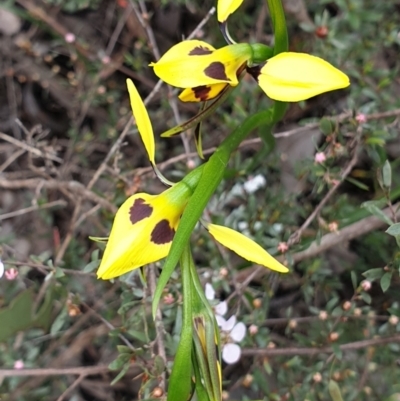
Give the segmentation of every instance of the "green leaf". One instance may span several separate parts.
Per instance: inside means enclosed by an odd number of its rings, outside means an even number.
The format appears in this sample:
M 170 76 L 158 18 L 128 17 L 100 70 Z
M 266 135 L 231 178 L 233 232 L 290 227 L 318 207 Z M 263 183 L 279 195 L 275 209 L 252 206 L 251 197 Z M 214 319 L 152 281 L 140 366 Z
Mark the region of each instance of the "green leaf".
M 386 160 L 382 168 L 382 181 L 383 185 L 386 189 L 390 190 L 392 183 L 392 173 L 390 164 L 388 160 Z
M 126 363 L 122 369 L 118 374 L 113 380 L 110 385 L 112 386 L 120 380 L 126 373 L 129 369 L 130 367 L 130 363 Z
M 400 236 L 400 223 L 394 223 L 396 224 L 392 224 L 386 231 L 386 233 L 395 237 Z
M 330 381 L 328 386 L 328 390 L 333 401 L 343 401 L 343 400 L 340 389 L 338 385 L 335 381 L 331 380 Z
M 340 347 L 339 344 L 332 344 L 332 349 L 334 354 L 338 360 L 341 360 L 343 355 L 343 352 Z
M 370 295 L 368 293 L 364 292 L 362 292 L 361 295 L 361 297 L 365 303 L 370 304 L 371 304 L 372 299 Z
M 374 268 L 368 270 L 361 274 L 368 280 L 371 281 L 377 280 L 375 279 L 381 278 L 384 273 L 383 268 Z
M 51 314 L 53 310 L 53 304 L 54 290 L 52 286 L 47 291 L 45 299 L 39 310 L 36 314 L 31 310 L 35 300 L 32 289 L 26 290 L 22 292 L 16 297 L 13 300 L 9 306 L 0 309 L 0 342 L 6 341 L 10 337 L 15 336 L 17 332 L 26 330 L 33 327 L 42 328 L 47 331 L 51 321 Z
M 98 268 L 100 264 L 100 260 L 93 260 L 86 265 L 83 270 L 84 273 L 89 273 L 93 271 Z
M 369 187 L 363 183 L 358 180 L 355 179 L 350 177 L 347 177 L 346 180 L 347 181 L 351 183 L 361 189 L 364 190 L 368 191 L 369 189 Z
M 163 358 L 161 356 L 157 355 L 154 359 L 154 373 L 156 376 L 160 376 L 165 370 L 165 362 Z
M 352 269 L 351 274 L 351 279 L 354 291 L 356 289 L 358 285 L 357 284 L 358 280 L 357 279 L 357 275 Z
M 381 278 L 380 283 L 382 291 L 385 292 L 389 289 L 391 283 L 392 273 L 393 272 L 386 272 Z
M 130 361 L 132 354 L 130 353 L 120 353 L 117 358 L 108 365 L 108 368 L 111 370 L 118 370 L 122 368 L 125 364 Z M 128 365 L 129 367 L 129 362 Z
M 324 133 L 322 134 L 327 135 L 325 136 L 332 134 L 335 130 L 335 125 L 330 119 L 326 118 L 322 118 L 320 121 L 319 126 L 320 130 Z
M 60 331 L 66 322 L 68 318 L 68 312 L 67 307 L 64 307 L 61 311 L 57 317 L 54 321 L 51 327 L 50 334 L 54 335 Z
M 368 210 L 369 212 L 377 217 L 389 225 L 393 225 L 393 221 L 380 209 L 376 206 L 376 201 L 366 201 L 368 202 L 364 202 L 361 206 Z

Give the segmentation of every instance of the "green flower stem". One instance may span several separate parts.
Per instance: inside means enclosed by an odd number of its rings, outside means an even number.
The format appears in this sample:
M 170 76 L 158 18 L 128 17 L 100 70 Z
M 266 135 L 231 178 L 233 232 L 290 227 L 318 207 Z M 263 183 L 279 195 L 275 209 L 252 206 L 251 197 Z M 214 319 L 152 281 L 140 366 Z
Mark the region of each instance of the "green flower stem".
M 221 356 L 220 355 L 220 338 L 215 316 L 209 303 L 205 296 L 193 259 L 191 258 L 190 266 L 192 290 L 192 310 L 193 316 L 198 322 L 202 322 L 205 333 L 204 343 L 203 345 L 194 331 L 194 347 L 196 357 L 196 361 L 202 380 L 200 383 L 204 383 L 205 390 L 208 396 L 212 400 L 221 400 L 222 394 L 221 395 L 222 387 L 220 377 Z
M 274 55 L 284 52 L 288 51 L 288 35 L 286 21 L 284 11 L 282 5 L 281 0 L 267 0 L 267 1 L 271 16 L 275 39 L 274 51 Z
M 185 209 L 173 240 L 169 254 L 165 262 L 160 276 L 157 285 L 153 300 L 152 308 L 153 316 L 155 316 L 157 306 L 162 294 L 162 292 L 177 264 L 182 254 L 184 248 L 187 246 L 192 232 L 208 202 L 223 178 L 231 154 L 249 134 L 253 130 L 270 119 L 271 115 L 271 110 L 264 110 L 249 117 L 228 136 L 220 145 L 205 165 L 202 175 L 198 184 Z
M 192 321 L 192 295 L 191 272 L 190 264 L 193 263 L 189 246 L 183 248 L 180 262 L 182 279 L 183 295 L 183 315 L 181 337 L 177 352 L 175 356 L 173 367 L 169 382 L 167 401 L 186 401 L 192 397 L 189 396 L 193 393 L 192 372 L 192 360 L 190 356 L 192 355 L 193 328 Z

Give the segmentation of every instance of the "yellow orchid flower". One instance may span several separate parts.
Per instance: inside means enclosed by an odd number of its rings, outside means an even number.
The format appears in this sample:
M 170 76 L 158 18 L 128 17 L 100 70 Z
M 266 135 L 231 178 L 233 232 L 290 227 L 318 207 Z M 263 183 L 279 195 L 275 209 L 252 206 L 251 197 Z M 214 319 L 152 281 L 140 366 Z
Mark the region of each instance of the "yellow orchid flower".
M 117 211 L 101 263 L 97 273 L 98 278 L 109 279 L 119 276 L 139 267 L 159 260 L 167 256 L 182 213 L 201 175 L 201 170 L 196 168 L 181 181 L 159 195 L 151 195 L 144 193 L 138 193 L 127 199 Z
M 260 87 L 271 99 L 280 101 L 295 102 L 309 98 L 328 91 L 344 88 L 350 85 L 349 78 L 342 72 L 321 58 L 302 53 L 284 52 L 270 58 L 259 66 L 251 67 L 246 65 L 257 63 L 261 54 L 266 51 L 262 45 L 232 44 L 217 50 L 205 42 L 194 40 L 182 42 L 174 46 L 156 63 L 152 63 L 156 75 L 170 85 L 185 89 L 179 97 L 183 101 L 204 101 L 217 97 L 227 85 L 234 86 L 238 85 L 238 76 L 245 65 L 248 72 L 255 77 Z
M 227 46 L 217 49 L 205 42 L 197 40 L 187 40 L 179 43 L 171 48 L 162 56 L 158 62 L 149 64 L 154 68 L 155 74 L 167 83 L 173 86 L 186 89 L 180 96 L 182 101 L 203 101 L 211 99 L 215 97 L 224 89 L 227 84 L 235 87 L 238 83 L 238 79 L 237 75 L 241 68 L 252 56 L 253 51 L 250 45 L 246 44 L 239 44 Z
M 192 171 L 180 181 L 159 195 L 152 195 L 145 193 L 138 193 L 127 199 L 117 211 L 103 256 L 97 274 L 98 278 L 109 279 L 119 276 L 144 265 L 160 260 L 168 255 L 174 235 L 179 224 L 181 216 L 190 197 L 193 193 L 198 183 L 202 173 L 203 165 Z M 276 260 L 257 244 L 243 235 L 226 227 L 208 224 L 206 228 L 215 239 L 247 260 L 260 264 L 279 272 L 286 272 L 289 270 Z M 127 84 L 133 113 L 141 136 L 145 145 L 149 159 L 155 168 L 154 155 L 154 139 L 152 126 L 145 106 L 132 81 L 128 80 Z

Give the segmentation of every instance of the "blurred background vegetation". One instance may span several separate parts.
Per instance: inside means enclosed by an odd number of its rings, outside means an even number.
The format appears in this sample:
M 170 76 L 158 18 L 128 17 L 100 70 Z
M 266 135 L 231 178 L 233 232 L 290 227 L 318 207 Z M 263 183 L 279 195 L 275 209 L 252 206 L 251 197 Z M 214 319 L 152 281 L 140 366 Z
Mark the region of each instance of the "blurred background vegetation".
M 180 281 L 174 275 L 163 298 L 161 343 L 150 315 L 151 277 L 146 285 L 136 271 L 113 282 L 97 281 L 95 273 L 102 250 L 89 236 L 107 236 L 117 207 L 130 195 L 138 191 L 157 193 L 163 188 L 153 175 L 135 127 L 130 124 L 131 113 L 124 79 L 131 77 L 147 102 L 156 135 L 197 113 L 198 105 L 179 103 L 176 92 L 160 85 L 147 65 L 174 44 L 191 34 L 218 47 L 224 45 L 213 12 L 214 1 L 126 0 L 3 0 L 0 6 L 0 257 L 6 272 L 0 283 L 0 400 L 145 400 L 165 397 L 164 371 L 170 369 L 179 338 L 181 319 Z M 229 301 L 229 315 L 234 315 L 249 328 L 242 344 L 242 359 L 235 365 L 223 365 L 224 395 L 228 400 L 341 400 L 359 400 L 400 401 L 400 262 L 399 245 L 400 151 L 400 1 L 359 0 L 284 0 L 290 35 L 290 50 L 320 55 L 350 76 L 352 87 L 291 105 L 269 146 L 264 148 L 256 135 L 244 143 L 231 162 L 229 173 L 206 210 L 212 219 L 245 232 L 290 266 L 291 273 L 279 276 L 246 263 L 225 252 L 199 230 L 193 236 L 196 260 L 204 283 L 212 283 L 218 299 Z M 266 107 L 270 102 L 251 79 L 245 79 L 221 108 L 203 124 L 205 155 L 249 114 Z M 269 16 L 265 1 L 246 0 L 230 23 L 231 34 L 239 41 L 273 43 Z M 199 162 L 191 132 L 181 138 L 157 139 L 157 158 L 164 173 L 175 181 Z M 254 180 L 261 183 L 257 189 L 250 187 Z M 167 354 L 163 360 L 161 345 Z

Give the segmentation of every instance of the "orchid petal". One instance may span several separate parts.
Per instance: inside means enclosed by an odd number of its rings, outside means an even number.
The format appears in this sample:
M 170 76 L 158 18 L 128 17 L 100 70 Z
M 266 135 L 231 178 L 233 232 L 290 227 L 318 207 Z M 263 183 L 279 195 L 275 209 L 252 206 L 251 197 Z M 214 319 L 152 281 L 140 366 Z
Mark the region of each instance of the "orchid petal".
M 227 83 L 233 86 L 238 84 L 237 72 L 246 61 L 250 60 L 252 56 L 252 47 L 248 44 L 237 44 L 226 46 L 220 49 L 216 50 L 211 46 L 204 42 L 196 40 L 187 40 L 179 43 L 171 48 L 162 56 L 158 62 L 149 64 L 154 68 L 155 74 L 164 81 L 173 86 L 181 88 L 192 88 L 220 83 Z
M 201 102 L 213 99 L 217 96 L 224 90 L 227 85 L 226 83 L 218 83 L 216 84 L 199 86 L 192 88 L 188 88 L 183 90 L 178 97 L 181 101 L 186 102 Z
M 328 91 L 344 88 L 350 85 L 348 76 L 321 58 L 302 53 L 286 52 L 277 55 L 268 60 L 265 65 L 261 68 L 261 72 L 257 77 L 259 85 L 267 95 L 272 99 L 281 101 L 294 102 L 304 100 Z
M 227 227 L 212 224 L 208 224 L 207 229 L 212 236 L 220 243 L 238 254 L 238 255 L 251 262 L 262 265 L 278 272 L 284 273 L 288 273 L 288 268 L 283 265 L 279 262 L 254 241 L 240 233 Z
M 222 23 L 226 21 L 230 15 L 236 11 L 239 7 L 242 4 L 243 0 L 218 0 L 217 9 L 217 16 L 218 22 Z
M 139 133 L 141 137 L 147 152 L 150 162 L 155 166 L 155 143 L 153 131 L 151 122 L 145 106 L 136 88 L 131 79 L 127 79 L 126 81 L 129 94 L 130 98 L 130 102 L 134 118 L 135 118 Z

